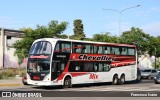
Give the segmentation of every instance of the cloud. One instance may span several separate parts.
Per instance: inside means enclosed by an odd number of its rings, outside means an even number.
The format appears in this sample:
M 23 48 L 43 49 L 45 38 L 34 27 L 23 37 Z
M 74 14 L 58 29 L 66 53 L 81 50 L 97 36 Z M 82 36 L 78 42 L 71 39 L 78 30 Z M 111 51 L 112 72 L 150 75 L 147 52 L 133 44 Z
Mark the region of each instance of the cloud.
M 15 22 L 14 18 L 5 16 L 0 16 L 0 24 L 2 25 L 3 24 L 7 24 Z
M 135 12 L 135 15 L 139 17 L 148 17 L 154 13 L 160 13 L 160 8 L 158 7 L 151 7 L 151 8 L 144 10 L 139 10 Z
M 0 16 L 0 27 L 7 28 L 13 28 L 17 25 L 18 21 L 15 19 L 11 17 L 5 16 Z
M 109 32 L 113 35 L 121 35 L 122 32 L 130 30 L 131 26 L 129 23 L 121 23 L 120 27 L 119 24 L 119 22 L 112 22 L 108 24 L 107 23 L 106 28 L 107 32 Z
M 19 29 L 25 27 L 32 27 L 33 28 L 37 26 L 35 24 L 25 23 L 26 22 L 19 20 L 21 19 L 16 19 L 12 17 L 4 16 L 0 16 L 0 27 L 10 29 Z
M 148 24 L 141 27 L 145 33 L 147 33 L 153 36 L 160 36 L 160 22 L 155 22 Z
M 120 29 L 121 33 L 120 34 L 119 31 L 119 23 L 117 22 L 112 22 L 106 25 L 106 29 L 107 31 L 105 32 L 109 32 L 113 35 L 121 35 L 122 32 L 127 31 L 129 31 L 131 29 L 132 25 L 129 23 L 121 23 L 121 31 Z M 144 32 L 151 35 L 152 36 L 160 36 L 160 22 L 154 22 L 147 24 L 139 26 L 140 27 L 135 27 L 138 28 L 139 28 L 143 30 L 143 32 Z

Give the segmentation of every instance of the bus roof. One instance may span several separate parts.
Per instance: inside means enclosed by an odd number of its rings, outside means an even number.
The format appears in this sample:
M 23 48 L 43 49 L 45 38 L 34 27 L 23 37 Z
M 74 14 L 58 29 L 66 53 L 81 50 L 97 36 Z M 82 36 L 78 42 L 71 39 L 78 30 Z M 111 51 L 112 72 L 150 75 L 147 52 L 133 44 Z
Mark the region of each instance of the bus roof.
M 117 46 L 122 46 L 133 47 L 137 47 L 135 45 L 127 44 L 113 43 L 106 42 L 102 42 L 88 41 L 78 40 L 66 39 L 52 38 L 40 38 L 42 39 L 38 39 L 33 42 L 44 41 L 54 42 L 61 41 L 69 41 L 73 42 L 86 43 L 97 44 L 101 44 L 104 45 L 102 44 L 106 45 Z

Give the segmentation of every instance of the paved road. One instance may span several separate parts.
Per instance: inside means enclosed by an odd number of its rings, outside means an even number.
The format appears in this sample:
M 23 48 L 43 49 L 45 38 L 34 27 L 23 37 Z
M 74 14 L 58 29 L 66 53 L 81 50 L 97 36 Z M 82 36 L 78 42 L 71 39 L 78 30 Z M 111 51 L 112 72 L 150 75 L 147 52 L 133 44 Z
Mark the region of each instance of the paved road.
M 108 94 L 111 95 L 113 94 L 107 91 L 117 91 L 113 93 L 118 94 L 116 95 L 121 96 L 123 94 L 122 91 L 139 91 L 141 93 L 142 91 L 146 92 L 147 91 L 155 91 L 156 93 L 160 93 L 160 84 L 154 84 L 153 80 L 141 80 L 143 81 L 137 84 L 135 83 L 130 83 L 122 85 L 114 85 L 104 84 L 94 85 L 88 86 L 90 85 L 84 86 L 75 86 L 72 88 L 61 89 L 58 87 L 47 88 L 34 86 L 23 86 L 23 85 L 11 87 L 12 86 L 4 87 L 0 87 L 0 91 L 38 91 L 47 91 L 46 93 L 52 92 L 67 93 L 71 91 L 81 92 L 81 93 L 86 94 L 89 92 L 87 91 L 92 91 L 101 92 L 106 91 L 105 94 L 108 95 Z M 86 99 L 88 100 L 102 100 L 106 99 L 117 100 L 121 99 L 126 100 L 130 99 L 131 100 L 139 99 L 140 100 L 151 100 L 149 99 L 155 100 L 159 100 L 160 97 L 134 97 L 130 98 L 118 97 L 94 97 L 94 95 L 90 96 Z M 80 100 L 85 99 L 87 98 L 85 97 L 72 97 L 56 96 L 58 97 L 40 98 L 34 98 L 34 100 L 67 100 Z M 12 100 L 22 100 L 22 98 L 16 98 L 12 98 Z M 5 100 L 10 100 L 10 98 L 0 98 L 0 99 Z M 31 100 L 31 98 L 23 98 L 23 99 L 27 100 Z M 72 92 L 70 93 L 73 93 L 74 96 L 74 93 Z M 58 95 L 60 94 L 55 94 Z
M 20 85 L 21 86 L 7 87 L 0 87 L 0 90 L 4 91 L 6 90 L 15 91 L 13 90 L 24 91 L 160 91 L 160 84 L 154 84 L 153 80 L 141 80 L 143 81 L 137 84 L 135 83 L 129 83 L 122 85 L 112 85 L 106 84 L 90 85 L 85 85 L 75 86 L 71 88 L 68 88 L 62 89 L 58 87 L 45 87 L 29 86 L 30 85 L 26 86 Z

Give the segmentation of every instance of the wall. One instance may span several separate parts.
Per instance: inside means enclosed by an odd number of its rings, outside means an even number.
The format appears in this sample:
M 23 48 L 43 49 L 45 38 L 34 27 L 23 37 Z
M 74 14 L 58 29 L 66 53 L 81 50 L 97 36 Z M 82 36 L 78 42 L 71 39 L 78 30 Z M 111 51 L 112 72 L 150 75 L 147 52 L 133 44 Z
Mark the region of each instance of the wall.
M 2 69 L 4 64 L 3 63 L 3 59 L 4 45 L 4 30 L 2 28 L 0 31 L 0 69 Z
M 4 67 L 6 68 L 11 67 L 26 67 L 24 65 L 26 64 L 21 64 L 23 65 L 19 66 L 18 61 L 18 60 L 17 56 L 14 55 L 15 49 L 14 47 L 13 49 L 13 45 L 16 41 L 22 39 L 20 38 L 13 37 L 7 36 L 5 36 L 5 42 L 4 57 Z
M 25 67 L 26 65 L 27 59 L 24 59 L 23 65 L 22 63 L 19 67 L 18 60 L 17 56 L 14 55 L 15 49 L 14 47 L 13 49 L 13 45 L 16 41 L 21 39 L 22 38 L 18 38 L 13 36 L 7 36 L 4 34 L 4 30 L 3 33 L 1 28 L 0 41 L 0 69 L 7 68 L 12 68 L 10 67 L 14 68 L 21 67 Z

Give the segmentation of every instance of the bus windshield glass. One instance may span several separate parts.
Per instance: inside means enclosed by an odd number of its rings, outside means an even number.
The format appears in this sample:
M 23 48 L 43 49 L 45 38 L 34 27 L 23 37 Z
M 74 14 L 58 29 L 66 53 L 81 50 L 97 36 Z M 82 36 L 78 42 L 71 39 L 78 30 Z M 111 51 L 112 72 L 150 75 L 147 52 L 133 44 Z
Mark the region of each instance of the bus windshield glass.
M 52 48 L 51 43 L 46 41 L 40 41 L 36 43 L 35 43 L 30 50 L 29 54 L 51 54 Z
M 50 68 L 50 61 L 35 61 L 31 60 L 29 61 L 28 62 L 28 70 L 26 71 L 31 72 L 49 72 Z

